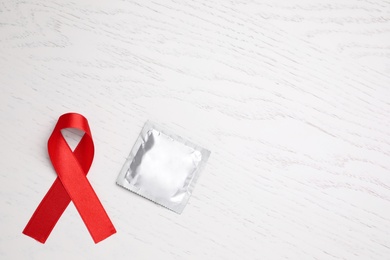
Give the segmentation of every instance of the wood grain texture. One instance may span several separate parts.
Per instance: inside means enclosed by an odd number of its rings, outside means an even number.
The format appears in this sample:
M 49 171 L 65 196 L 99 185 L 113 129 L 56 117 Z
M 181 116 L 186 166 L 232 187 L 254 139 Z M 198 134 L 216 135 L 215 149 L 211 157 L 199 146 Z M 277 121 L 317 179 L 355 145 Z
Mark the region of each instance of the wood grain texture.
M 386 1 L 307 1 L 116 1 L 17 1 L 5 0 L 0 3 L 0 133 L 1 137 L 0 176 L 0 259 L 344 259 L 390 259 L 390 48 L 390 4 Z M 66 211 L 44 246 L 20 233 L 55 178 L 46 150 L 46 142 L 59 115 L 76 110 L 88 117 L 95 142 L 96 156 L 88 177 L 119 233 L 98 244 L 94 244 L 72 204 Z M 212 151 L 210 159 L 183 214 L 177 215 L 115 185 L 115 179 L 144 123 L 148 118 Z

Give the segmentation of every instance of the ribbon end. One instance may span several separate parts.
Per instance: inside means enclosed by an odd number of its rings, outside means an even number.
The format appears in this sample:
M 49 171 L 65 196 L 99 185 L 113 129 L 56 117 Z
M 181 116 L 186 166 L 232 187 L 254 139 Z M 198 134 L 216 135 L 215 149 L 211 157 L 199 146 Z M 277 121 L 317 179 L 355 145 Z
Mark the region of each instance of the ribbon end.
M 23 234 L 30 237 L 39 242 L 43 244 L 45 244 L 45 243 L 47 239 L 47 238 L 35 236 L 34 235 L 29 233 L 25 228 L 22 232 L 22 234 Z
M 93 239 L 94 243 L 96 244 L 115 234 L 117 232 L 115 228 L 112 225 L 112 228 L 109 233 L 103 235 L 103 234 L 99 236 L 94 236 Z

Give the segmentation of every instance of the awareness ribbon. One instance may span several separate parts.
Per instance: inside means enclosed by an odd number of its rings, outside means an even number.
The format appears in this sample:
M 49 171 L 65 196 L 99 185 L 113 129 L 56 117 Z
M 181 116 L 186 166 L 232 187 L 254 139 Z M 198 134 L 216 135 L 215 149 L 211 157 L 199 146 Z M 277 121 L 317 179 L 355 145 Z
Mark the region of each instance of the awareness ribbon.
M 91 185 L 86 177 L 92 163 L 94 155 L 94 146 L 89 126 L 86 118 L 80 114 L 74 113 L 67 113 L 60 117 L 48 141 L 48 152 L 53 166 L 58 176 L 49 190 L 37 208 L 23 231 L 24 234 L 33 238 L 44 244 L 52 230 L 64 211 L 72 200 L 92 237 L 95 243 L 99 242 L 117 232 L 114 227 Z M 73 152 L 62 135 L 61 130 L 67 128 L 75 128 L 85 132 L 79 143 Z

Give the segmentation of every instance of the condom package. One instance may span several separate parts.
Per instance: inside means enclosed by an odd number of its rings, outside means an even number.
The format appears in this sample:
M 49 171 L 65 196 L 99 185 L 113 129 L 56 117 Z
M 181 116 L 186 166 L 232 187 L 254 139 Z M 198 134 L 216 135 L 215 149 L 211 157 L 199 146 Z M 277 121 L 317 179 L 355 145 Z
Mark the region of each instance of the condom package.
M 144 126 L 123 167 L 117 179 L 117 184 L 173 211 L 180 214 L 186 205 L 190 197 L 200 173 L 204 167 L 210 155 L 210 151 L 196 145 L 148 121 Z

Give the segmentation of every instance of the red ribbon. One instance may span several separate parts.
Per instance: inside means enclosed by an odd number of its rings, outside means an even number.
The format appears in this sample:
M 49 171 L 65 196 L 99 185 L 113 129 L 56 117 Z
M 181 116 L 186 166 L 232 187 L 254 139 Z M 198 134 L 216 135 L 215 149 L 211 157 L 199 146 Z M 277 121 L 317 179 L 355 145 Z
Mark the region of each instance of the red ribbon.
M 24 230 L 23 233 L 33 238 L 42 243 L 44 243 L 62 214 L 72 199 L 75 206 L 83 220 L 95 243 L 97 243 L 117 232 L 92 187 L 86 177 L 92 163 L 94 155 L 94 146 L 91 134 L 87 120 L 84 116 L 74 113 L 69 113 L 61 116 L 58 121 L 52 134 L 48 141 L 48 151 L 51 161 L 58 176 L 49 190 L 37 208 Z M 75 128 L 85 132 L 77 147 L 72 151 L 61 133 L 61 129 Z

